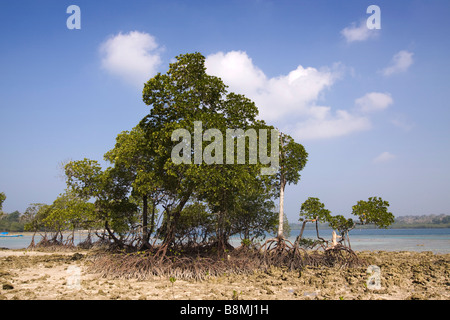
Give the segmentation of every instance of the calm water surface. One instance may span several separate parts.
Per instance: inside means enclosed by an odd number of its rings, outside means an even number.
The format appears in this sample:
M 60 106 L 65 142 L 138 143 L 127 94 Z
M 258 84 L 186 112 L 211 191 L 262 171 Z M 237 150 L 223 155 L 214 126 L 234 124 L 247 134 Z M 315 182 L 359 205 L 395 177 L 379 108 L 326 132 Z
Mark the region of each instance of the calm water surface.
M 450 253 L 450 228 L 441 228 L 437 229 L 355 229 L 350 232 L 350 240 L 352 249 L 357 251 L 370 250 L 393 251 L 431 251 L 435 253 Z M 31 241 L 31 235 L 26 235 L 16 238 L 8 238 L 0 237 L 0 247 L 11 249 L 22 249 L 27 248 Z M 328 240 L 331 240 L 331 230 L 323 229 L 325 230 L 319 230 L 320 236 Z M 316 230 L 304 230 L 304 238 L 316 238 Z M 290 240 L 294 241 L 300 230 L 292 230 Z M 240 240 L 237 236 L 231 239 L 232 245 L 239 245 Z M 80 234 L 76 235 L 75 243 L 84 240 L 84 236 Z M 36 235 L 35 242 L 39 239 Z

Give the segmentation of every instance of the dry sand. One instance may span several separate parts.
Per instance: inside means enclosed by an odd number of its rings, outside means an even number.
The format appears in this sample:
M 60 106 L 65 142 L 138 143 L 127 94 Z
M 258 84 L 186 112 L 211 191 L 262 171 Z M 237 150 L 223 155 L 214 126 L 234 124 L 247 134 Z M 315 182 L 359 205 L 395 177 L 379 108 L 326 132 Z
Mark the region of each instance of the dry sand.
M 370 276 L 366 268 L 343 269 L 333 268 L 307 268 L 300 272 L 288 272 L 274 268 L 268 272 L 256 272 L 251 275 L 226 275 L 199 282 L 176 279 L 173 285 L 168 278 L 156 278 L 144 281 L 109 279 L 87 272 L 85 251 L 55 253 L 31 251 L 3 250 L 0 254 L 0 299 L 38 300 L 43 299 L 97 300 L 124 299 L 162 299 L 166 300 L 179 299 L 205 300 L 216 299 L 268 300 L 313 299 L 365 299 L 421 299 L 450 300 L 450 254 L 434 254 L 430 252 L 363 252 L 357 253 L 371 264 L 380 266 L 381 289 L 369 289 L 366 283 Z

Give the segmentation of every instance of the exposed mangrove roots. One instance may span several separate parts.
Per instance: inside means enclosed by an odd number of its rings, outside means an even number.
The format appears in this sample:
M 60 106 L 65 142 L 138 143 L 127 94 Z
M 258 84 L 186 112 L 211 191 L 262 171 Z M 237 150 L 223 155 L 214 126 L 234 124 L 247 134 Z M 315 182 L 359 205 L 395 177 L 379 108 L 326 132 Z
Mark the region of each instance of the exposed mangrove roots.
M 334 248 L 312 250 L 308 251 L 293 244 L 289 241 L 284 239 L 270 239 L 259 249 L 242 247 L 231 251 L 221 258 L 215 252 L 205 251 L 201 253 L 187 252 L 181 253 L 170 249 L 163 258 L 157 252 L 145 251 L 130 253 L 123 253 L 99 252 L 90 255 L 90 262 L 89 271 L 105 277 L 143 280 L 153 277 L 175 277 L 176 279 L 195 280 L 201 281 L 209 277 L 214 277 L 226 274 L 250 274 L 256 271 L 266 272 L 273 267 L 278 267 L 292 271 L 299 271 L 308 266 L 318 267 L 320 266 L 345 268 L 366 265 L 365 261 L 361 260 L 351 249 L 340 245 Z

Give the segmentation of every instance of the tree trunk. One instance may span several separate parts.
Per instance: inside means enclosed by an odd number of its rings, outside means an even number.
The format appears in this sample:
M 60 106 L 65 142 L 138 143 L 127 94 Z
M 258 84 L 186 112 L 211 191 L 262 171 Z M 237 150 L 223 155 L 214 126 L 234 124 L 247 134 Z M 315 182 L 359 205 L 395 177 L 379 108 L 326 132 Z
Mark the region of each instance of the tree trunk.
M 34 239 L 37 232 L 37 230 L 35 230 L 32 236 L 31 242 L 29 246 L 27 247 L 30 248 L 34 248 L 35 246 L 35 241 Z
M 217 231 L 217 252 L 219 257 L 225 254 L 226 250 L 230 248 L 230 246 L 228 242 L 228 238 L 229 236 L 225 226 L 225 218 L 226 218 L 228 214 L 227 210 L 219 212 L 218 226 Z
M 282 174 L 280 190 L 279 210 L 279 219 L 278 234 L 278 238 L 280 239 L 284 238 L 284 234 L 283 236 L 284 231 L 283 227 L 284 217 L 284 194 L 285 184 L 283 175 Z
M 303 234 L 306 224 L 308 221 L 309 220 L 304 220 L 306 221 L 303 221 L 302 227 L 300 233 L 298 237 L 300 239 L 302 239 Z
M 298 245 L 303 236 L 303 233 L 307 222 L 314 222 L 317 220 L 313 219 L 307 219 L 309 220 L 304 220 L 302 226 L 300 233 L 297 237 L 295 244 Z
M 155 223 L 156 203 L 153 199 L 152 202 L 152 208 L 151 225 L 150 230 L 148 235 L 150 238 L 150 236 L 154 231 Z
M 143 210 L 142 215 L 143 213 L 142 232 L 142 247 L 149 247 L 149 242 L 148 244 L 149 239 L 148 226 L 148 199 L 147 195 L 144 195 L 143 198 Z
M 107 231 L 109 236 L 121 249 L 124 247 L 124 243 L 114 235 L 112 231 L 110 230 L 108 222 L 109 221 L 105 221 L 105 228 Z
M 351 249 L 351 246 L 349 238 L 348 231 L 346 232 L 346 236 L 348 244 L 348 248 Z
M 170 244 L 174 243 L 176 227 L 182 210 L 189 199 L 192 193 L 193 188 L 190 188 L 189 190 L 172 213 L 168 212 L 168 224 L 167 232 L 165 238 L 161 247 L 158 251 L 158 254 L 162 252 L 161 259 L 162 261 L 168 248 Z
M 74 237 L 75 231 L 73 228 L 72 231 L 70 235 L 67 235 L 67 237 L 65 241 L 62 243 L 66 243 L 64 244 L 68 246 L 73 246 L 74 244 Z
M 280 167 L 280 190 L 279 211 L 279 216 L 278 235 L 278 239 L 283 239 L 284 237 L 283 223 L 284 221 L 284 192 L 286 181 L 283 171 L 284 169 L 282 163 Z M 280 133 L 280 147 L 281 145 L 280 152 L 280 163 L 281 163 L 284 157 L 283 150 L 283 135 L 284 134 Z
M 328 244 L 328 242 L 324 239 L 319 236 L 318 223 L 318 218 L 317 216 L 315 220 L 316 224 L 316 231 L 317 237 L 318 239 L 323 241 L 327 246 Z

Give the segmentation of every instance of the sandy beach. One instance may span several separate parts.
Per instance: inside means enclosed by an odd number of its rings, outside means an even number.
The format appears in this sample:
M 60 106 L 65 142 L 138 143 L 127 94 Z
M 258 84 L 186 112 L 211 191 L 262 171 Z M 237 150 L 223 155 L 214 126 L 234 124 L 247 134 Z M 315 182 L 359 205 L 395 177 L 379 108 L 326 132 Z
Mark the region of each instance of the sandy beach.
M 434 254 L 430 252 L 360 252 L 359 256 L 380 268 L 381 288 L 376 289 L 366 284 L 371 275 L 366 268 L 343 269 L 322 267 L 318 268 L 309 267 L 300 272 L 288 272 L 275 268 L 265 272 L 258 271 L 250 275 L 227 275 L 209 278 L 203 281 L 188 281 L 177 279 L 172 283 L 169 278 L 154 278 L 145 281 L 103 278 L 96 274 L 88 273 L 86 251 L 52 253 L 48 252 L 17 250 L 1 250 L 0 255 L 0 274 L 1 286 L 0 299 L 38 300 L 42 299 L 51 300 L 67 299 L 74 300 L 107 300 L 144 299 L 148 300 L 163 299 L 212 300 L 216 299 L 265 300 L 318 299 L 370 300 L 377 299 L 392 300 L 417 299 L 450 300 L 450 254 Z

